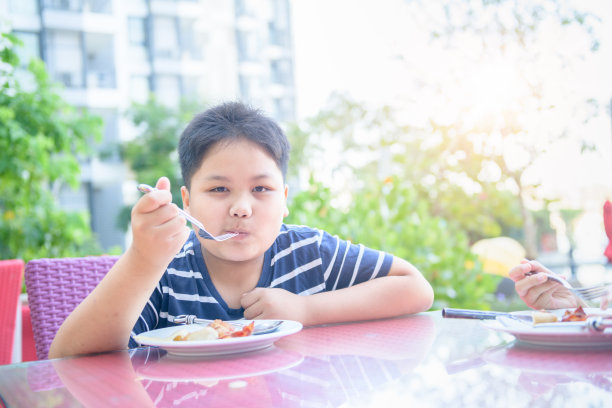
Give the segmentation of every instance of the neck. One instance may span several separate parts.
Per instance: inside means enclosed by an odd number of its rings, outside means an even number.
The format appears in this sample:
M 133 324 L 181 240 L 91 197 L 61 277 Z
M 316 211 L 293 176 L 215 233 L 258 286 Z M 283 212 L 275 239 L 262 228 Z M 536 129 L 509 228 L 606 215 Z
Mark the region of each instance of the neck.
M 202 247 L 203 257 L 210 277 L 217 290 L 231 288 L 241 293 L 247 292 L 255 287 L 261 275 L 263 267 L 264 255 L 258 257 L 247 261 L 229 261 L 213 256 Z

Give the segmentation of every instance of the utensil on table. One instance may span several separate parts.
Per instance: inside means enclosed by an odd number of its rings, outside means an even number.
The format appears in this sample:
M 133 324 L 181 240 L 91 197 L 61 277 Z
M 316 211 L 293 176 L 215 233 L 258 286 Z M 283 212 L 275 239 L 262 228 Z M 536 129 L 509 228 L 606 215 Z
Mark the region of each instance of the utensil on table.
M 530 276 L 539 273 L 544 273 L 548 278 L 548 280 L 553 280 L 561 284 L 566 288 L 571 291 L 579 297 L 583 299 L 588 301 L 597 299 L 603 297 L 609 293 L 609 289 L 610 283 L 602 283 L 595 285 L 584 287 L 575 288 L 568 282 L 564 279 L 558 276 L 543 272 L 536 272 L 532 271 L 525 274 L 526 276 Z
M 255 319 L 255 325 L 253 330 L 252 335 L 259 335 L 273 332 L 277 330 L 283 322 L 282 320 L 264 321 L 259 322 Z M 173 322 L 179 324 L 208 324 L 214 321 L 209 319 L 201 319 L 194 315 L 179 315 L 174 318 Z M 246 325 L 242 323 L 235 321 L 227 321 L 227 323 L 237 328 L 241 329 Z
M 461 318 L 470 319 L 491 320 L 495 320 L 499 316 L 507 317 L 512 319 L 525 321 L 532 322 L 532 315 L 525 315 L 513 314 L 505 312 L 487 311 L 464 309 L 446 308 L 442 308 L 442 316 L 446 318 Z
M 183 210 L 179 208 L 178 210 L 180 214 L 194 225 L 198 227 L 199 230 L 198 233 L 200 237 L 217 241 L 224 241 L 229 239 L 239 234 L 236 233 L 228 233 L 217 236 L 215 236 L 208 232 L 202 224 L 195 218 Z M 146 184 L 138 184 L 138 190 L 144 193 L 147 193 L 158 190 L 154 187 L 150 186 Z
M 495 320 L 499 317 L 506 319 L 510 319 L 524 323 L 529 323 L 529 327 L 537 329 L 540 328 L 550 327 L 551 324 L 558 324 L 561 322 L 553 323 L 540 323 L 532 326 L 533 319 L 531 315 L 527 314 L 520 314 L 492 311 L 486 311 L 465 309 L 443 308 L 442 311 L 442 316 L 446 318 L 461 318 L 468 319 L 491 320 Z M 587 318 L 583 327 L 592 332 L 602 333 L 606 328 L 612 328 L 612 317 L 596 316 L 592 316 Z

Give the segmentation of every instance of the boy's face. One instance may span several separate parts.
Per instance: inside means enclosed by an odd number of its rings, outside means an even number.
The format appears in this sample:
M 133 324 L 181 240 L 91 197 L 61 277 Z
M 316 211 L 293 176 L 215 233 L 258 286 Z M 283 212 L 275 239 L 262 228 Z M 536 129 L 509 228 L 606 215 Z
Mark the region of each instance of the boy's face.
M 200 168 L 192 175 L 190 191 L 183 186 L 181 190 L 184 209 L 200 221 L 212 235 L 218 235 L 236 231 L 239 235 L 226 241 L 220 242 L 199 238 L 203 248 L 211 255 L 224 260 L 238 262 L 252 260 L 260 256 L 271 246 L 278 234 L 284 217 L 288 216 L 288 209 L 286 204 L 287 190 L 281 171 L 272 157 L 260 146 L 245 139 L 240 139 L 227 143 L 218 143 L 212 146 L 203 158 Z

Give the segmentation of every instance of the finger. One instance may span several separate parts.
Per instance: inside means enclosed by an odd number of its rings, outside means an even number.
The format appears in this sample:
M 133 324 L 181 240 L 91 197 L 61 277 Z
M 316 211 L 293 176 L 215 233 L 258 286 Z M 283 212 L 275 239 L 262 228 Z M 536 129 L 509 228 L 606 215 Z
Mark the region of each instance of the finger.
M 540 299 L 550 298 L 552 293 L 563 288 L 556 282 L 546 282 L 540 285 L 532 287 L 526 294 L 524 298 L 525 302 L 531 304 L 535 304 L 539 302 L 542 304 L 547 304 L 550 302 L 542 302 Z
M 512 280 L 516 282 L 521 280 L 525 278 L 525 274 L 532 270 L 531 269 L 531 264 L 529 264 L 525 259 L 525 262 L 511 268 L 508 274 L 508 275 Z
M 535 260 L 531 260 L 527 262 L 531 265 L 531 270 L 535 272 L 543 272 L 551 274 L 553 274 L 553 272 L 551 271 L 539 262 Z
M 245 292 L 241 297 L 240 301 L 241 305 L 245 310 L 250 307 L 258 301 L 260 297 L 260 289 L 262 288 L 255 288 L 249 292 Z
M 530 276 L 525 276 L 521 279 L 515 282 L 515 289 L 517 293 L 520 297 L 526 296 L 529 291 L 538 286 L 540 286 L 547 281 L 547 276 L 544 274 L 537 274 Z
M 245 308 L 244 315 L 245 319 L 253 319 L 260 318 L 263 314 L 263 308 L 261 304 L 262 303 L 256 302 L 247 308 Z
M 164 206 L 172 202 L 172 197 L 171 193 L 167 190 L 157 190 L 146 194 L 141 197 L 134 206 L 132 210 L 132 215 L 134 212 L 145 213 L 149 213 L 154 211 L 160 207 Z
M 160 190 L 170 190 L 170 182 L 168 178 L 166 177 L 160 177 L 157 182 L 156 184 L 156 188 Z

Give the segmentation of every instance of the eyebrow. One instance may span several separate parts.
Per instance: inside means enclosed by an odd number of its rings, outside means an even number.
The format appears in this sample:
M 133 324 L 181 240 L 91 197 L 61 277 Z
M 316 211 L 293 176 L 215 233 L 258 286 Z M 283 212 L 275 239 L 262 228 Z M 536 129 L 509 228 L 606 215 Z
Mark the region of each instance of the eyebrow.
M 217 174 L 212 174 L 212 175 L 204 177 L 204 180 L 215 181 L 229 181 L 230 179 L 229 177 Z M 250 179 L 253 180 L 258 180 L 272 178 L 274 177 L 271 174 L 267 173 L 263 173 L 255 176 Z

